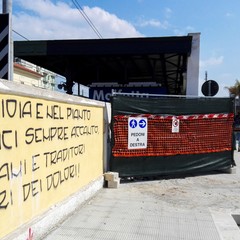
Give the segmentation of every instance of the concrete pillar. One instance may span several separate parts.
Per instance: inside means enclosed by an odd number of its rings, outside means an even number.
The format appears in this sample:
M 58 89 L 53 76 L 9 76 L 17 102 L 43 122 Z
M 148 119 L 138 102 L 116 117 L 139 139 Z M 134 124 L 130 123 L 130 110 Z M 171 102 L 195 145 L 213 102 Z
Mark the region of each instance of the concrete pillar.
M 187 67 L 186 86 L 186 95 L 198 96 L 199 86 L 199 68 L 200 48 L 200 33 L 190 33 L 189 36 L 192 36 L 192 45 L 191 54 L 188 58 Z

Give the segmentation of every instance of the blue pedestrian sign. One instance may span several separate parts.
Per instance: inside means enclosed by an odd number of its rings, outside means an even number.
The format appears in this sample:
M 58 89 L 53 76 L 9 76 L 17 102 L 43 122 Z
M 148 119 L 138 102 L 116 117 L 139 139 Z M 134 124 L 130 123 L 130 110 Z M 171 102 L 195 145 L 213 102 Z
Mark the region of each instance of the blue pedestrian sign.
M 136 128 L 137 126 L 137 121 L 135 119 L 131 119 L 133 120 L 130 120 L 129 124 L 130 128 Z
M 147 148 L 147 136 L 148 134 L 147 118 L 139 117 L 129 117 L 128 122 L 128 149 L 143 149 Z
M 141 128 L 145 128 L 146 127 L 146 123 L 145 119 L 141 119 L 139 122 L 140 129 Z

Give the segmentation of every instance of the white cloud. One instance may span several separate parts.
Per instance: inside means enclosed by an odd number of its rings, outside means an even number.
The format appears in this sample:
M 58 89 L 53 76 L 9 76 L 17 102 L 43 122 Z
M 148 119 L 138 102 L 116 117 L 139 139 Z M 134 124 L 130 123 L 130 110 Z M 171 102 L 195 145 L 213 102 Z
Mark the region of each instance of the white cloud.
M 175 28 L 173 31 L 176 36 L 180 36 L 187 35 L 189 33 L 195 32 L 195 28 L 191 26 L 186 26 L 185 28 L 181 29 Z
M 61 1 L 54 2 L 49 0 L 41 1 L 43 0 L 34 0 L 34 5 L 32 0 L 16 0 L 16 4 L 18 3 L 23 10 L 13 14 L 13 29 L 30 40 L 37 39 L 65 39 L 98 38 L 98 37 L 87 23 L 79 11 L 79 10 Z M 92 8 L 84 7 L 84 11 L 88 16 L 103 37 L 104 38 L 138 37 L 142 35 L 131 24 L 124 20 L 120 19 L 115 15 L 111 14 L 100 8 L 96 7 Z
M 163 29 L 167 29 L 169 26 L 169 25 L 168 21 L 164 21 L 162 22 L 156 19 L 151 19 L 147 20 L 143 19 L 141 19 L 140 18 L 139 23 L 136 24 L 137 26 L 142 27 L 154 27 Z
M 195 32 L 195 28 L 191 26 L 188 26 L 185 28 L 188 33 L 193 32 Z
M 151 27 L 161 29 L 169 29 L 171 27 L 169 22 L 167 20 L 161 21 L 157 19 L 153 18 L 149 19 L 146 19 L 145 16 L 141 16 L 137 21 L 135 24 L 135 26 L 142 27 Z M 166 19 L 169 19 L 171 17 L 172 11 L 170 8 L 165 8 L 164 11 L 164 15 Z
M 223 63 L 224 59 L 224 57 L 222 56 L 218 56 L 220 57 L 210 57 L 209 59 L 205 60 L 200 60 L 200 68 L 205 68 L 213 66 L 221 65 Z
M 164 13 L 165 11 L 165 17 L 169 19 L 170 18 L 172 14 L 172 10 L 169 8 L 165 8 Z
M 185 35 L 186 31 L 185 30 L 175 29 L 173 31 L 174 35 L 179 36 L 181 36 Z
M 126 21 L 118 18 L 117 16 L 106 11 L 98 7 L 91 8 L 87 7 L 84 7 L 84 11 L 92 21 L 104 37 L 108 36 L 111 37 L 137 37 L 144 36 L 138 32 L 133 25 Z

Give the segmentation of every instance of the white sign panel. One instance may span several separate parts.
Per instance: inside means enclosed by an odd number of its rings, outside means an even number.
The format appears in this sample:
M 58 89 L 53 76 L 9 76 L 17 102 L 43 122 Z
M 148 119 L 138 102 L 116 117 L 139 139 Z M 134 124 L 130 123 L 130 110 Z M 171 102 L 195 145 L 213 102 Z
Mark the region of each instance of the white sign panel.
M 128 120 L 128 149 L 142 149 L 147 148 L 147 131 L 148 125 L 147 118 L 137 117 L 129 117 Z
M 179 133 L 179 123 L 180 125 L 179 119 L 178 119 L 174 117 L 172 120 L 172 133 Z

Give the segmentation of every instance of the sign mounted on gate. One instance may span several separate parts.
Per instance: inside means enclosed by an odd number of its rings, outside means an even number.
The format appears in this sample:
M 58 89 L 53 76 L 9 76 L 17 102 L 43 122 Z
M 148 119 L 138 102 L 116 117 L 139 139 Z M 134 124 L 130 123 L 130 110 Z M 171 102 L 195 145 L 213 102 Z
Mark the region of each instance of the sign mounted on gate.
M 173 117 L 172 122 L 172 133 L 179 133 L 179 119 L 178 119 L 175 117 Z
M 147 135 L 148 123 L 147 118 L 139 117 L 129 117 L 128 120 L 128 149 L 142 149 L 147 148 Z

